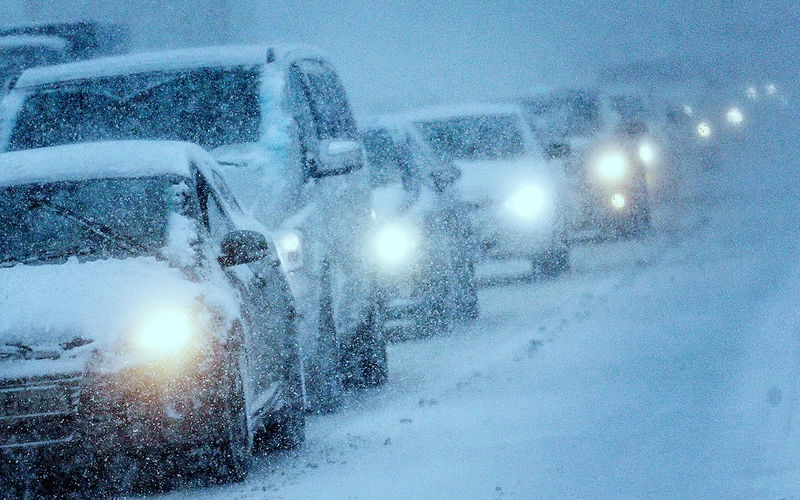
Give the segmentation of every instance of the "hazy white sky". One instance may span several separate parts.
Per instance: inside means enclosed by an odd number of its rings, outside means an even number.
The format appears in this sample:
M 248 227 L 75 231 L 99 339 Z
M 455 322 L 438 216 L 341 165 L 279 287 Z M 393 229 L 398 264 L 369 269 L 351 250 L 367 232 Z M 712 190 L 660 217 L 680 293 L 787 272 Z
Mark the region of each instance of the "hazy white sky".
M 796 75 L 800 3 L 795 0 L 778 0 L 713 2 L 706 0 L 643 2 L 636 0 L 501 0 L 497 1 L 413 0 L 386 2 L 378 0 L 325 1 L 211 0 L 0 0 L 3 24 L 48 19 L 91 18 L 129 23 L 134 32 L 134 42 L 138 48 L 162 48 L 235 42 L 279 41 L 311 43 L 326 49 L 341 72 L 357 114 L 397 110 L 424 104 L 513 96 L 532 88 L 592 82 L 597 68 L 606 64 L 658 57 L 687 59 L 709 64 L 716 71 Z

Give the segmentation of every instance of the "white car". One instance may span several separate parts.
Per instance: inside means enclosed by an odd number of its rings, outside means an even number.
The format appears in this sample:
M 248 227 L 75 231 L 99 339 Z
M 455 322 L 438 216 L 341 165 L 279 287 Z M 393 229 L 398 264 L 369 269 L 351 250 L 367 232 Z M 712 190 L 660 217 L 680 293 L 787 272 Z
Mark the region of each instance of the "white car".
M 140 472 L 146 464 L 170 455 L 176 468 L 161 471 L 227 482 L 245 479 L 254 445 L 297 446 L 303 441 L 305 414 L 291 296 L 272 243 L 226 194 L 212 157 L 196 145 L 177 142 L 113 141 L 62 146 L 0 154 L 0 377 L 0 497 L 61 496 L 43 484 L 14 484 L 33 469 L 38 478 L 55 476 L 65 486 L 78 477 L 82 489 L 86 480 L 105 493 L 122 493 L 148 477 Z
M 223 166 L 221 172 L 246 212 L 274 231 L 296 301 L 301 351 L 305 367 L 307 405 L 314 410 L 330 410 L 339 406 L 345 385 L 377 385 L 387 378 L 386 344 L 382 334 L 376 293 L 367 262 L 366 236 L 371 228 L 368 174 L 362 167 L 364 154 L 347 99 L 336 72 L 317 49 L 293 46 L 233 46 L 139 54 L 29 70 L 22 75 L 4 101 L 5 124 L 0 139 L 6 149 L 15 150 L 106 138 L 123 139 L 168 139 L 192 141 L 208 149 Z
M 517 106 L 508 104 L 477 104 L 426 109 L 407 113 L 404 117 L 434 155 L 446 162 L 451 162 L 461 170 L 461 176 L 454 184 L 461 198 L 467 202 L 479 252 L 482 258 L 503 259 L 528 259 L 533 265 L 534 271 L 550 276 L 556 276 L 569 269 L 569 248 L 567 236 L 568 198 L 562 161 L 545 159 Z
M 479 314 L 475 270 L 474 232 L 464 203 L 453 186 L 461 175 L 458 168 L 431 155 L 409 130 L 406 123 L 382 116 L 361 128 L 371 176 L 376 224 L 372 252 L 376 275 L 387 317 L 385 328 L 389 337 L 400 339 L 446 332 L 459 320 L 475 319 Z

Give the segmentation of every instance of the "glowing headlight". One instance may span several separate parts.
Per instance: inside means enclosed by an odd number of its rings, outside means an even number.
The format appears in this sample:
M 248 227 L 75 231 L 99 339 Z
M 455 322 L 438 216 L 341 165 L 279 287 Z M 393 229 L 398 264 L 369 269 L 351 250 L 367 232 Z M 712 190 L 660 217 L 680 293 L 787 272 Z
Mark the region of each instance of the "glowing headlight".
M 628 168 L 628 160 L 624 152 L 620 151 L 609 151 L 600 156 L 597 162 L 596 174 L 599 180 L 606 183 L 614 183 L 622 181 L 627 174 Z
M 711 133 L 711 129 L 710 125 L 706 122 L 702 122 L 698 124 L 697 129 L 697 134 L 702 138 L 706 138 L 710 137 Z
M 774 83 L 769 83 L 764 86 L 764 91 L 766 95 L 771 96 L 776 94 L 777 92 L 777 87 Z
M 656 158 L 656 148 L 652 143 L 648 142 L 644 142 L 640 144 L 638 152 L 640 160 L 647 166 L 651 166 L 655 162 Z
M 624 208 L 626 204 L 625 196 L 619 193 L 615 193 L 611 198 L 611 204 L 615 209 L 620 210 Z
M 542 186 L 535 184 L 527 184 L 516 190 L 506 201 L 505 206 L 511 213 L 520 218 L 530 220 L 540 218 L 545 211 L 549 203 L 549 198 L 546 191 Z
M 151 316 L 141 325 L 136 338 L 136 344 L 144 350 L 160 354 L 174 354 L 183 350 L 192 338 L 194 333 L 194 326 L 189 314 L 183 311 L 164 310 Z
M 387 267 L 406 264 L 410 261 L 418 245 L 418 232 L 413 226 L 393 225 L 388 225 L 379 229 L 375 236 L 374 247 L 378 260 Z
M 726 114 L 726 119 L 729 124 L 734 125 L 739 125 L 743 122 L 744 118 L 742 111 L 737 107 L 732 107 Z
M 745 92 L 746 96 L 750 99 L 757 99 L 758 97 L 758 90 L 753 86 L 748 86 Z

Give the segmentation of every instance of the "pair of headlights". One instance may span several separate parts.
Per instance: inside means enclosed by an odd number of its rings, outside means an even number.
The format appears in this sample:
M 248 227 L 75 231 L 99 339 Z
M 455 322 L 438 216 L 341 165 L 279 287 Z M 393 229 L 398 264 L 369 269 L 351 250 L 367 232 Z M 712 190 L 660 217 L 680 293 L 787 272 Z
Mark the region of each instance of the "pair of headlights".
M 603 184 L 610 185 L 618 184 L 625 181 L 631 173 L 631 159 L 626 151 L 619 149 L 610 149 L 600 154 L 597 158 L 595 162 L 594 174 L 595 180 Z M 658 160 L 658 151 L 656 146 L 652 141 L 645 140 L 639 144 L 636 152 L 638 159 L 645 168 L 652 168 Z

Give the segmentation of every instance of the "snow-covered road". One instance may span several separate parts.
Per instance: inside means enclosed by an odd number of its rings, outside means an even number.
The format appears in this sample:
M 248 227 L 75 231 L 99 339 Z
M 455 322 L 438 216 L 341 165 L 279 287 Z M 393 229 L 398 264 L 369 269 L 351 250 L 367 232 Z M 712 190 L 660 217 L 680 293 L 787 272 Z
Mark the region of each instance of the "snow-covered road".
M 348 407 L 334 414 L 309 417 L 307 444 L 299 450 L 259 457 L 246 483 L 223 487 L 179 490 L 165 497 L 206 499 L 399 498 L 747 498 L 796 494 L 800 491 L 795 456 L 786 452 L 800 448 L 796 429 L 798 357 L 798 214 L 798 143 L 795 130 L 777 125 L 798 123 L 788 113 L 777 122 L 766 122 L 726 145 L 715 168 L 688 176 L 684 196 L 656 208 L 654 234 L 639 240 L 585 244 L 574 248 L 571 273 L 555 281 L 513 282 L 481 289 L 481 319 L 446 336 L 406 342 L 390 347 L 390 381 L 386 387 L 352 394 Z

